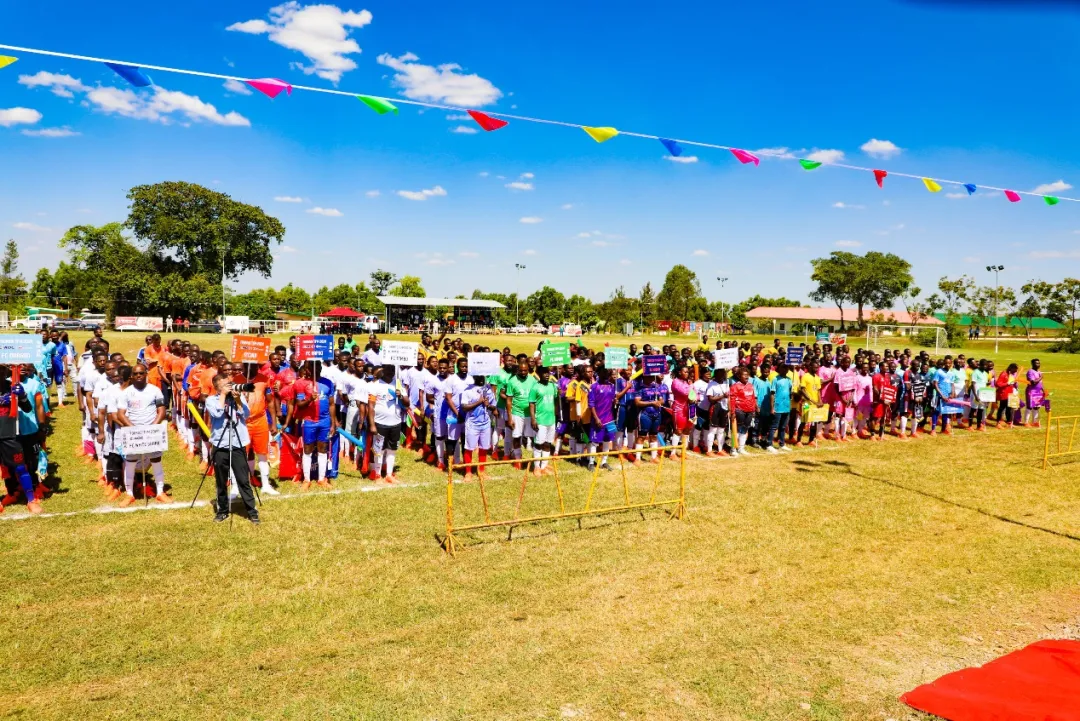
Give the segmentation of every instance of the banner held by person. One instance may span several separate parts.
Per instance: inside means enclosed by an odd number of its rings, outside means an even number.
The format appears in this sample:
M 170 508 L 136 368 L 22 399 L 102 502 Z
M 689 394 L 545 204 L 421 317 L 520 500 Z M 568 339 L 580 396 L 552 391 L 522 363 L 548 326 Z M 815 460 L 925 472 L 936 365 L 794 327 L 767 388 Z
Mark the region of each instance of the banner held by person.
M 667 372 L 667 357 L 663 355 L 648 355 L 643 357 L 643 374 L 647 376 L 664 376 Z
M 714 366 L 719 369 L 725 369 L 730 370 L 738 365 L 739 357 L 739 352 L 737 348 L 729 348 L 714 351 Z
M 23 335 L 6 335 L 0 336 L 0 365 L 31 364 L 37 364 L 41 362 L 43 354 L 43 345 L 40 336 L 31 334 Z
M 297 338 L 296 357 L 300 362 L 326 360 L 333 360 L 334 354 L 334 335 L 302 335 Z
M 268 361 L 271 342 L 271 338 L 237 335 L 232 337 L 232 346 L 231 355 L 233 362 L 246 363 L 264 363 Z
M 497 374 L 501 367 L 501 354 L 497 352 L 489 352 L 479 353 L 473 352 L 468 355 L 468 375 L 474 375 L 489 376 Z
M 415 366 L 417 360 L 418 348 L 418 343 L 405 341 L 384 341 L 379 350 L 379 354 L 385 364 L 399 366 Z
M 624 369 L 628 366 L 629 356 L 629 352 L 627 348 L 617 347 L 609 347 L 605 349 L 605 361 L 606 367 L 616 370 Z
M 129 456 L 137 454 L 155 454 L 164 452 L 168 450 L 168 427 L 166 423 L 152 425 L 124 427 L 120 429 L 120 446 L 125 456 Z
M 570 351 L 570 345 L 567 341 L 562 343 L 547 343 L 542 346 L 541 351 L 541 364 L 546 367 L 551 367 L 571 364 Z

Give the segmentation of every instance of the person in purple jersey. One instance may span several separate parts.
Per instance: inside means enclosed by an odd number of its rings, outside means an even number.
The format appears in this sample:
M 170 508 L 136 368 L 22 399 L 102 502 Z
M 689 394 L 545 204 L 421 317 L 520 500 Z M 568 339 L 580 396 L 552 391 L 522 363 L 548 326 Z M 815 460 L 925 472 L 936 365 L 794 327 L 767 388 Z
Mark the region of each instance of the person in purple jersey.
M 589 453 L 596 453 L 598 445 L 605 454 L 601 458 L 601 467 L 611 471 L 606 453 L 610 450 L 616 435 L 615 413 L 614 408 L 616 391 L 610 369 L 601 368 L 599 372 L 599 380 L 591 386 L 588 392 L 588 400 L 591 411 L 592 423 L 590 431 Z M 593 467 L 595 462 L 590 458 L 589 468 Z
M 555 432 L 554 455 L 558 457 L 564 436 L 571 431 L 570 412 L 570 402 L 566 396 L 568 387 L 573 378 L 572 367 L 564 364 L 560 369 L 560 376 L 558 382 L 558 421 Z

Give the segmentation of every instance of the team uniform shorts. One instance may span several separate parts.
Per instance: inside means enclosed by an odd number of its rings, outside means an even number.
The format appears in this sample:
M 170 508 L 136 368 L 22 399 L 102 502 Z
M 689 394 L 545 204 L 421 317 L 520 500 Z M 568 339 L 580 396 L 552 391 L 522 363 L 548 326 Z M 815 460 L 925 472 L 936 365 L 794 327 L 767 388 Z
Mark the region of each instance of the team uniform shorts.
M 264 416 L 253 422 L 249 421 L 247 428 L 250 440 L 250 446 L 253 453 L 258 454 L 267 455 L 269 447 L 269 425 Z
M 447 437 L 449 440 L 456 441 L 462 437 L 464 424 L 454 416 L 448 414 L 447 421 Z
M 617 430 L 615 422 L 610 422 L 601 426 L 593 426 L 590 431 L 590 439 L 592 443 L 597 444 L 614 441 L 616 436 Z
M 329 418 L 315 422 L 305 420 L 302 425 L 303 444 L 307 445 L 328 442 L 330 430 L 330 421 Z
M 655 415 L 641 413 L 638 417 L 638 431 L 640 436 L 652 436 L 656 435 L 660 428 L 660 417 L 659 413 Z
M 490 424 L 486 424 L 482 426 L 474 426 L 467 423 L 464 425 L 465 435 L 465 449 L 469 451 L 480 449 L 491 449 L 492 433 L 492 429 Z
M 514 439 L 527 438 L 533 438 L 535 434 L 530 420 L 522 416 L 512 415 L 513 429 L 512 434 Z
M 726 429 L 729 423 L 729 418 L 728 409 L 724 408 L 718 403 L 714 403 L 710 409 L 709 416 L 709 428 L 722 428 Z
M 441 413 L 437 413 L 434 418 L 434 432 L 437 439 L 446 439 L 448 434 L 448 425 L 447 418 L 448 410 L 444 408 Z
M 509 421 L 507 409 L 497 408 L 492 411 L 495 415 L 495 428 L 500 434 L 505 436 L 508 428 L 513 428 Z
M 373 450 L 377 453 L 387 450 L 397 451 L 401 434 L 401 423 L 388 426 L 376 424 L 376 434 L 373 440 Z
M 736 410 L 736 419 L 737 429 L 739 433 L 748 433 L 753 423 L 755 415 L 754 411 L 744 411 Z
M 535 432 L 535 443 L 538 445 L 553 444 L 556 437 L 556 425 L 540 425 Z

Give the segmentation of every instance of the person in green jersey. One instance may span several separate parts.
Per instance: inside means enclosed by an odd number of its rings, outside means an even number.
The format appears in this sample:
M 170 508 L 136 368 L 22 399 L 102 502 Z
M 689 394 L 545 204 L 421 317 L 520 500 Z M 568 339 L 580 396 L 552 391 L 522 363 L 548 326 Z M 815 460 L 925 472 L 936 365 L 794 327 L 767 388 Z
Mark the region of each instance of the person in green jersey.
M 516 374 L 508 379 L 502 395 L 510 409 L 510 415 L 512 439 L 512 458 L 519 461 L 522 457 L 522 445 L 534 436 L 531 424 L 526 421 L 529 411 L 529 397 L 533 384 L 537 382 L 530 374 L 530 369 L 527 362 L 519 362 Z M 515 463 L 515 468 L 520 468 L 520 463 Z
M 529 411 L 532 429 L 535 435 L 534 442 L 534 455 L 542 460 L 534 469 L 535 475 L 542 475 L 548 472 L 548 461 L 544 459 L 552 454 L 555 437 L 556 417 L 556 400 L 558 396 L 558 386 L 551 382 L 550 369 L 541 365 L 537 370 L 538 379 L 532 386 L 529 397 Z

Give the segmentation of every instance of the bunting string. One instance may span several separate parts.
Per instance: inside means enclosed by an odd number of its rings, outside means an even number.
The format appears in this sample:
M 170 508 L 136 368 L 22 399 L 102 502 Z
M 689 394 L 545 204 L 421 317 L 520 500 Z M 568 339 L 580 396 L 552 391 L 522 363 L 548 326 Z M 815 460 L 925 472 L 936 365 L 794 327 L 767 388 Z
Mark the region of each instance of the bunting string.
M 288 95 L 297 90 L 358 99 L 378 114 L 398 113 L 397 104 L 467 114 L 485 131 L 490 132 L 505 128 L 512 120 L 579 129 L 600 144 L 619 136 L 659 141 L 672 156 L 681 156 L 686 146 L 730 152 L 741 164 L 758 166 L 762 158 L 777 160 L 795 160 L 807 171 L 827 167 L 870 173 L 879 187 L 883 188 L 886 177 L 896 177 L 920 181 L 929 192 L 937 193 L 946 185 L 964 188 L 970 196 L 979 189 L 1003 193 L 1010 203 L 1020 202 L 1022 196 L 1042 198 L 1048 207 L 1063 201 L 1080 203 L 1080 199 L 986 185 L 976 185 L 968 182 L 879 169 L 845 163 L 817 161 L 798 158 L 787 152 L 750 151 L 732 146 L 685 139 L 667 138 L 651 134 L 627 131 L 606 126 L 593 126 L 545 118 L 532 117 L 489 110 L 483 112 L 469 108 L 402 98 L 390 98 L 329 88 L 291 84 L 276 78 L 255 79 L 217 73 L 93 57 L 70 53 L 0 44 L 1 50 L 104 64 L 135 87 L 147 87 L 153 83 L 144 71 L 154 71 L 244 83 L 272 99 L 284 92 Z M 17 57 L 0 55 L 0 69 L 15 62 Z

